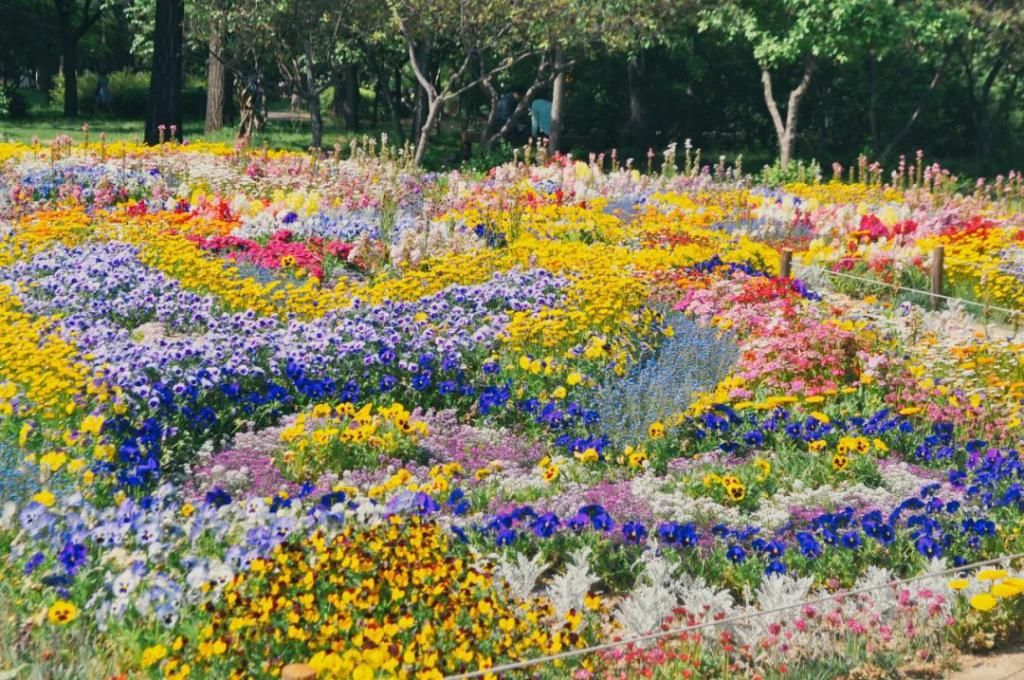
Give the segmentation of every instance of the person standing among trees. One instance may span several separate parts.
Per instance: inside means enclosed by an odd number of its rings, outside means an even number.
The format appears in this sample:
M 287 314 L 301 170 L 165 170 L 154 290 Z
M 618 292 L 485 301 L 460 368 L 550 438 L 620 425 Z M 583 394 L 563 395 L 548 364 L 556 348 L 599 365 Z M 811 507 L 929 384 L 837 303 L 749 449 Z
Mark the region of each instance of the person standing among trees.
M 520 88 L 514 88 L 500 97 L 497 103 L 494 122 L 488 132 L 489 137 L 504 129 L 507 123 L 508 127 L 504 132 L 504 140 L 514 144 L 525 139 L 528 129 L 523 121 L 513 121 L 509 125 L 508 121 L 514 117 L 522 99 L 522 92 Z
M 112 99 L 109 88 L 109 77 L 104 73 L 100 73 L 97 79 L 95 98 L 95 108 L 98 113 L 100 110 L 109 112 L 112 104 Z
M 538 98 L 533 101 L 530 106 L 531 128 L 531 134 L 534 139 L 549 138 L 551 131 L 551 112 L 552 102 L 548 99 Z

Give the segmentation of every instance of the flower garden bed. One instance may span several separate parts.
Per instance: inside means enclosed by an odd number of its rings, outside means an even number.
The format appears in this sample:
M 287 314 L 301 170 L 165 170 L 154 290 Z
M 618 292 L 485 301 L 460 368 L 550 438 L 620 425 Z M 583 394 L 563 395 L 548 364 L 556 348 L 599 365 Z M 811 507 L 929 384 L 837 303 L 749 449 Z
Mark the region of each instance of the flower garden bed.
M 349 160 L 201 145 L 83 147 L 63 142 L 48 149 L 0 145 L 0 485 L 0 670 L 59 677 L 278 677 L 286 664 L 308 664 L 322 678 L 444 677 L 620 641 L 621 645 L 504 673 L 510 677 L 889 677 L 902 672 L 944 674 L 950 649 L 986 649 L 1019 635 L 1024 575 L 1019 437 L 1024 343 L 986 337 L 982 320 L 955 305 L 939 311 L 839 288 L 815 270 L 870 272 L 884 282 L 913 281 L 935 243 L 949 247 L 951 289 L 1017 309 L 1024 293 L 1014 269 L 1022 224 L 1012 178 L 962 197 L 936 168 L 873 182 L 757 186 L 722 169 L 648 176 L 598 159 L 497 167 L 484 177 L 421 173 L 396 155 L 357 148 Z M 807 280 L 778 278 L 779 246 L 794 247 Z

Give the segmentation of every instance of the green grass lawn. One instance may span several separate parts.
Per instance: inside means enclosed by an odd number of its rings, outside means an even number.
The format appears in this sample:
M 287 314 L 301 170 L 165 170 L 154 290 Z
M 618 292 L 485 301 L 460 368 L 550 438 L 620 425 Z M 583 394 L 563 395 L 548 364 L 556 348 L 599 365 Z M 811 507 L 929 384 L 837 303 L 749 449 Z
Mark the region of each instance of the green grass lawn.
M 83 139 L 82 125 L 88 121 L 90 139 L 97 140 L 99 133 L 105 133 L 108 141 L 141 141 L 144 133 L 144 122 L 140 120 L 123 120 L 100 117 L 67 118 L 35 116 L 13 121 L 0 120 L 0 140 L 30 143 L 35 136 L 44 141 L 60 135 L 68 135 L 77 140 Z M 310 141 L 309 122 L 269 120 L 266 129 L 255 135 L 253 143 L 258 146 L 265 144 L 275 148 L 296 149 L 308 148 Z M 233 143 L 236 138 L 236 129 L 230 127 L 209 135 L 203 134 L 203 121 L 187 121 L 184 126 L 185 139 Z M 328 122 L 325 126 L 324 143 L 329 148 L 335 143 L 347 144 L 354 134 Z M 355 133 L 359 137 L 366 135 L 380 135 L 381 129 Z
M 89 122 L 89 137 L 94 143 L 103 132 L 109 142 L 124 141 L 141 141 L 144 133 L 144 122 L 140 120 L 128 120 L 99 117 L 64 118 L 56 115 L 36 114 L 17 120 L 0 120 L 0 141 L 31 143 L 34 136 L 44 143 L 60 135 L 67 135 L 79 142 L 84 140 L 82 124 Z M 252 146 L 299 151 L 308 150 L 311 140 L 309 121 L 272 120 L 251 140 Z M 459 135 L 453 131 L 447 131 L 435 136 L 424 160 L 424 167 L 436 170 L 463 167 Z M 329 150 L 339 143 L 346 154 L 352 139 L 367 136 L 379 139 L 382 132 L 388 132 L 391 144 L 397 139 L 388 125 L 369 126 L 354 133 L 345 129 L 330 117 L 325 115 L 324 124 L 323 147 Z M 203 133 L 203 120 L 185 121 L 184 132 L 186 140 L 203 140 L 233 144 L 236 139 L 236 128 L 228 127 L 210 135 Z M 482 169 L 511 159 L 511 149 L 504 149 L 482 158 L 478 152 L 468 165 L 470 169 Z

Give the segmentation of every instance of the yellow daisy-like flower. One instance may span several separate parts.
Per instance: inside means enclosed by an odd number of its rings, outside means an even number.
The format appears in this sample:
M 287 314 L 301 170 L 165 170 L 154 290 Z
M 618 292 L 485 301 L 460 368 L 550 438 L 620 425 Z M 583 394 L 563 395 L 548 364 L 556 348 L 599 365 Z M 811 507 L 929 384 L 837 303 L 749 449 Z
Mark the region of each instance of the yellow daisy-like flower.
M 996 599 L 991 593 L 981 593 L 972 597 L 970 601 L 970 606 L 974 609 L 981 612 L 987 612 L 994 608 L 998 604 Z
M 980 581 L 993 581 L 1001 579 L 1007 576 L 1006 570 L 1000 569 L 989 569 L 981 569 L 976 575 L 976 578 Z
M 1003 582 L 994 584 L 991 588 L 991 593 L 998 598 L 1008 598 L 1017 596 L 1021 593 L 1021 589 L 1011 583 Z
M 960 591 L 966 589 L 969 585 L 969 581 L 966 579 L 959 578 L 948 581 L 947 586 L 952 590 L 956 591 Z

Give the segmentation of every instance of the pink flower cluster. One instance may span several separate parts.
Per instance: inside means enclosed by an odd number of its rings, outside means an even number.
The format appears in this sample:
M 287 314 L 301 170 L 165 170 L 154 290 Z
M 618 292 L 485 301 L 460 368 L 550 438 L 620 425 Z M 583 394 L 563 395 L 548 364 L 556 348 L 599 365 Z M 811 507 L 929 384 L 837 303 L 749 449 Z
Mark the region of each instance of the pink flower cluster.
M 843 328 L 829 317 L 827 306 L 799 306 L 794 295 L 781 295 L 775 286 L 752 287 L 747 277 L 738 274 L 735 279 L 722 281 L 707 288 L 688 291 L 675 308 L 693 314 L 707 324 L 713 319 L 737 335 L 741 353 L 734 372 L 749 383 L 763 385 L 787 393 L 800 393 L 809 396 L 833 390 L 858 378 L 864 364 L 873 357 L 859 334 Z M 751 298 L 753 293 L 761 295 L 760 301 Z

